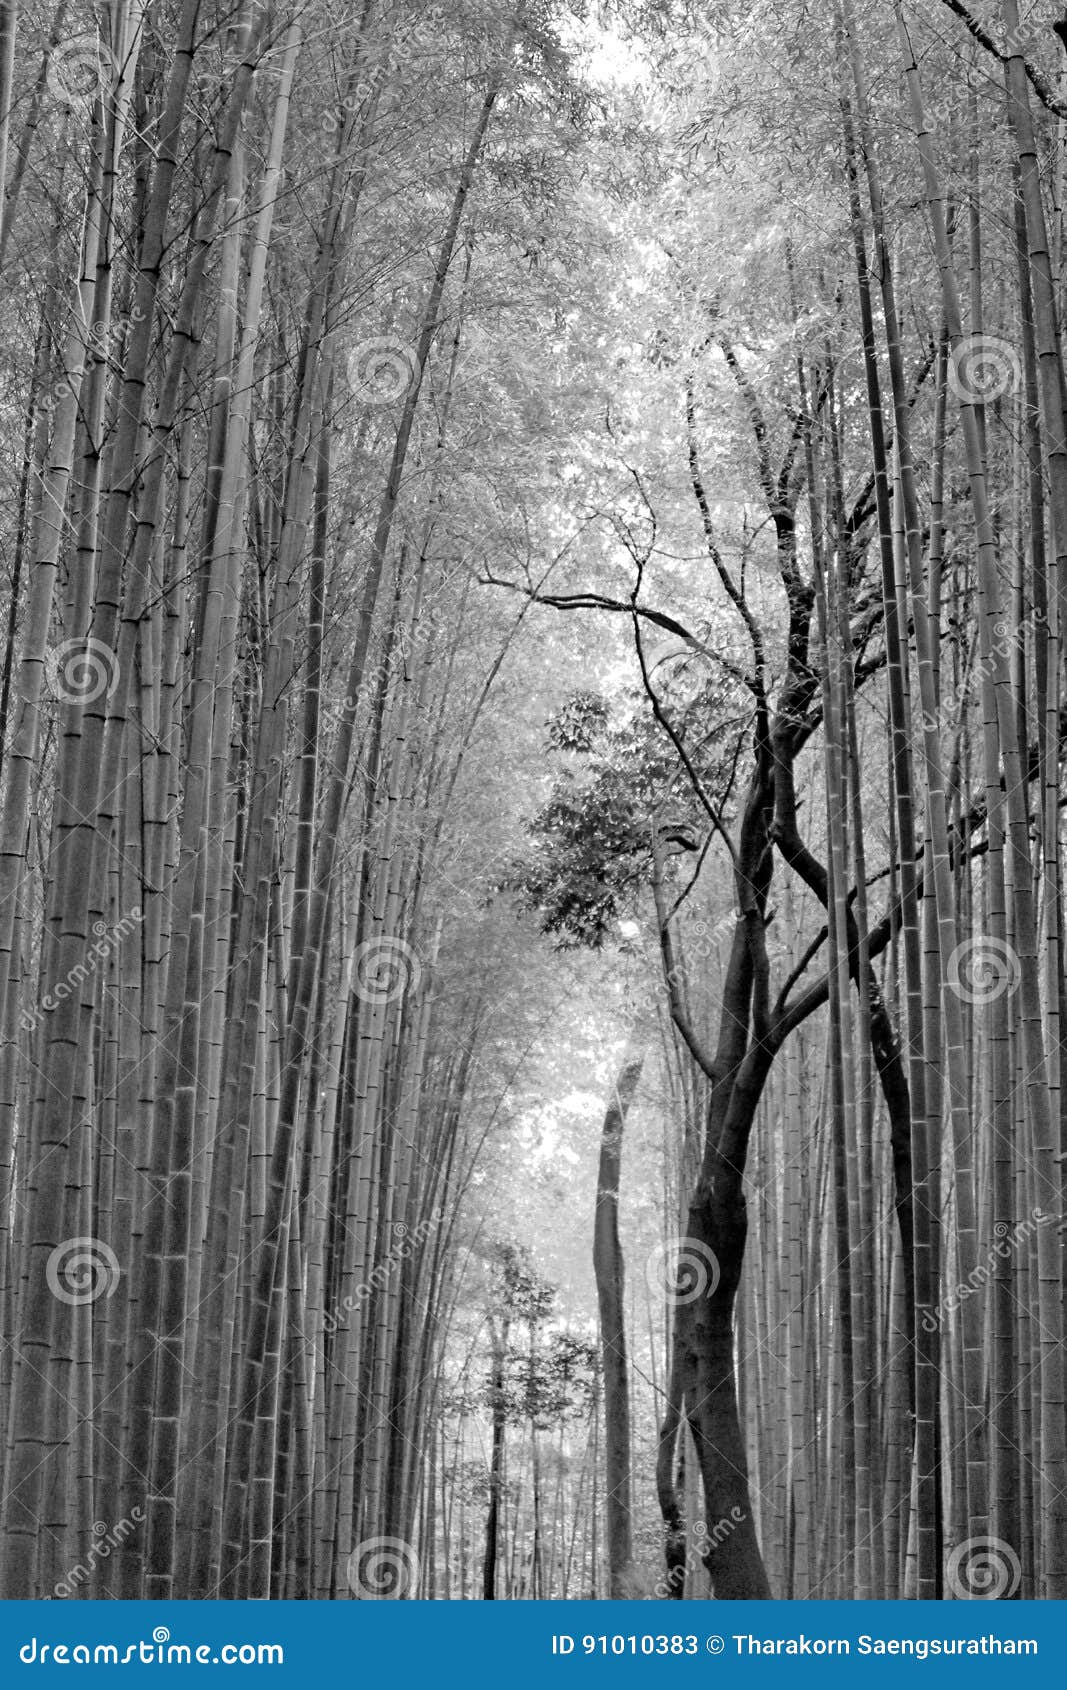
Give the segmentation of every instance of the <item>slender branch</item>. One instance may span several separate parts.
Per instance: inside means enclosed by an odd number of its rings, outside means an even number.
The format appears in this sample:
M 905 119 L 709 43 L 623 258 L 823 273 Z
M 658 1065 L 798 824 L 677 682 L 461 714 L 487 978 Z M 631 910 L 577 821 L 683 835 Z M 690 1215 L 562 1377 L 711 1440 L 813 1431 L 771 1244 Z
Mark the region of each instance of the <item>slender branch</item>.
M 1013 49 L 1010 41 L 1001 49 L 961 0 L 943 0 L 944 4 L 961 20 L 975 41 L 1002 64 L 1006 64 L 1015 57 L 1021 59 L 1026 75 L 1042 104 L 1053 114 L 1061 119 L 1067 119 L 1067 106 L 1057 98 L 1041 73 L 1025 55 Z M 1061 26 L 1051 25 L 1052 29 L 1059 35 Z

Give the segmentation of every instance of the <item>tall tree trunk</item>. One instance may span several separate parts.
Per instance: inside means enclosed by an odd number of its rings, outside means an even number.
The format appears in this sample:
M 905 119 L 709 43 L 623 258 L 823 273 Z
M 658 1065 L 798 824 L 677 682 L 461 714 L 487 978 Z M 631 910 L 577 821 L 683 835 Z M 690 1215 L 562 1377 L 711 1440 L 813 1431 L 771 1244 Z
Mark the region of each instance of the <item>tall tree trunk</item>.
M 618 1217 L 623 1131 L 645 1060 L 640 1053 L 625 1060 L 615 1081 L 602 1128 L 595 1213 L 593 1259 L 597 1289 L 604 1382 L 606 1529 L 610 1598 L 619 1600 L 630 1594 L 633 1554 L 630 1388 L 625 1319 L 624 1264 L 619 1237 Z

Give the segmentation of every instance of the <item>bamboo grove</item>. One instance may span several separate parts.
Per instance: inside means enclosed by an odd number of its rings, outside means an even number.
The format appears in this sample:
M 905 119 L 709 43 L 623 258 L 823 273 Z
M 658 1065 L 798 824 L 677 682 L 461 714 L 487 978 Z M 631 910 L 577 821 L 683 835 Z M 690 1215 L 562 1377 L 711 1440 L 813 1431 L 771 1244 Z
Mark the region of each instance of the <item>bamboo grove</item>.
M 1 315 L 0 495 L 0 1594 L 8 1598 L 1064 1598 L 1067 1594 L 1063 797 L 1067 387 L 1063 354 L 1067 25 L 1050 3 L 840 0 L 827 7 L 564 0 L 98 0 L 0 4 Z

